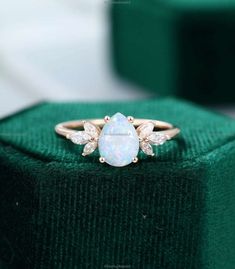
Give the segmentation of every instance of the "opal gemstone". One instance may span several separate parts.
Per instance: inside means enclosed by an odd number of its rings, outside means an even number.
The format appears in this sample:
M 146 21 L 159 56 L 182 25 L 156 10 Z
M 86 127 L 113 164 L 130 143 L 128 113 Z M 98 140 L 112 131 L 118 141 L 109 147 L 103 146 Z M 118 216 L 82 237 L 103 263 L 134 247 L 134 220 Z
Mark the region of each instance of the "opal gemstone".
M 139 150 L 139 139 L 136 131 L 134 127 L 122 113 L 117 113 L 112 116 L 109 122 L 105 124 L 101 132 L 98 143 L 99 150 L 101 158 L 104 156 L 105 162 L 113 166 L 120 167 L 130 164 L 137 155 Z

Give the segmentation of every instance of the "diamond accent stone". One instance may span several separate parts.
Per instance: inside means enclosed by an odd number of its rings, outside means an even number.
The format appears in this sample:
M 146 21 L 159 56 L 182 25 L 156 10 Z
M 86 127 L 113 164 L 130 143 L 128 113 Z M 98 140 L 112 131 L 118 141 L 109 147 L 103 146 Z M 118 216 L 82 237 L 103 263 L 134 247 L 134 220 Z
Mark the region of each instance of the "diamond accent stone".
M 109 121 L 105 124 L 101 132 L 98 143 L 99 147 L 100 156 L 104 158 L 105 162 L 113 166 L 120 167 L 125 166 L 131 163 L 137 155 L 139 150 L 139 139 L 136 131 L 132 123 L 131 124 L 124 115 L 120 113 L 116 113 L 115 115 L 111 117 Z
M 152 157 L 153 153 L 153 149 L 151 145 L 149 145 L 151 144 L 145 141 L 141 141 L 143 142 L 140 142 L 140 147 L 143 152 L 147 155 L 151 155 Z
M 98 139 L 100 132 L 100 128 L 97 126 L 88 121 L 89 122 L 85 122 L 84 124 L 84 128 L 85 132 L 91 136 L 93 138 Z
M 92 141 L 92 142 L 87 143 L 84 148 L 83 151 L 83 156 L 89 155 L 90 154 L 94 152 L 97 147 L 97 145 L 98 145 L 96 141 Z
M 147 137 L 148 141 L 152 144 L 157 145 L 161 145 L 165 143 L 169 138 L 169 136 L 158 132 L 154 132 L 149 136 Z
M 149 121 L 149 122 L 141 124 L 137 129 L 137 130 L 139 137 L 140 143 L 140 147 L 143 152 L 148 155 L 153 155 L 153 150 L 152 145 L 161 145 L 167 142 L 165 141 L 170 139 L 170 137 L 162 132 L 155 132 L 153 131 L 155 126 L 153 122 Z
M 88 143 L 91 138 L 91 136 L 84 131 L 79 131 L 77 132 L 76 132 L 70 135 L 70 137 L 69 137 L 71 141 L 75 144 L 83 145 L 84 144 Z
M 148 123 L 144 123 L 140 125 L 137 129 L 138 135 L 139 133 L 139 138 L 142 139 L 143 139 L 149 136 L 153 131 L 154 127 L 154 123 L 152 122 L 146 122 Z

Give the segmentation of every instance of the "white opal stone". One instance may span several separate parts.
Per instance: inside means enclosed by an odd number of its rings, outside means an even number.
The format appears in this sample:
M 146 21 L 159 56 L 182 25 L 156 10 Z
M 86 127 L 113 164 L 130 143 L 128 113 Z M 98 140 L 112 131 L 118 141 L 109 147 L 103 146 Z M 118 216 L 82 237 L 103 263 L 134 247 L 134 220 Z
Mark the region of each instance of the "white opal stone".
M 136 131 L 133 125 L 129 122 L 125 116 L 120 113 L 116 113 L 115 115 L 111 117 L 110 121 L 104 125 L 99 138 L 98 144 L 100 156 L 105 158 L 105 162 L 113 166 L 120 167 L 130 164 L 137 155 L 139 150 L 139 139 Z

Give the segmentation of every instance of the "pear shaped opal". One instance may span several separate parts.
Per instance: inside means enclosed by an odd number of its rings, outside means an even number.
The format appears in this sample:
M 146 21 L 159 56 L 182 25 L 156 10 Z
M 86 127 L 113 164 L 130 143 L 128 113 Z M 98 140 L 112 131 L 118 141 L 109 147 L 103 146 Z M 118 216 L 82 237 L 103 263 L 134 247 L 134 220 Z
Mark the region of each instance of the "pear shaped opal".
M 120 167 L 130 164 L 137 155 L 139 150 L 139 139 L 136 131 L 133 125 L 127 119 L 122 113 L 117 113 L 113 116 L 112 116 L 108 123 L 105 124 L 101 132 L 98 143 L 98 145 L 101 158 L 102 156 L 105 160 L 105 162 L 113 166 Z

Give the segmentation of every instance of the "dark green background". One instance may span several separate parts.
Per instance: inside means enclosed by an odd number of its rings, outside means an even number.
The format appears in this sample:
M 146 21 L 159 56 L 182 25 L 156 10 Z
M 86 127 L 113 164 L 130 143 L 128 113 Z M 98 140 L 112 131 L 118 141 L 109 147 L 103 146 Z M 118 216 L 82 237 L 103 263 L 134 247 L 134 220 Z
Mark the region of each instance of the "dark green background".
M 129 2 L 129 4 L 111 4 L 112 40 L 112 54 L 114 61 L 114 68 L 120 76 L 157 94 L 164 95 L 175 95 L 202 103 L 235 103 L 235 81 L 234 77 L 235 63 L 235 1 L 220 1 L 216 0 L 206 1 L 181 0 L 151 1 L 138 0 Z
M 193 105 L 172 99 L 157 100 L 126 103 L 97 104 L 75 103 L 45 103 L 28 109 L 5 119 L 0 122 L 0 195 L 1 199 L 0 210 L 0 256 L 10 268 L 25 269 L 69 269 L 82 268 L 100 269 L 107 265 L 126 265 L 136 269 L 233 269 L 235 260 L 235 122 L 227 117 L 211 113 Z M 81 156 L 82 147 L 73 144 L 66 140 L 55 135 L 53 128 L 59 122 L 79 118 L 102 117 L 107 114 L 111 115 L 118 111 L 136 117 L 155 118 L 171 122 L 181 128 L 182 132 L 178 139 L 157 148 L 158 158 L 149 158 L 141 155 L 139 163 L 122 168 L 115 168 L 98 162 L 98 152 L 86 158 Z

